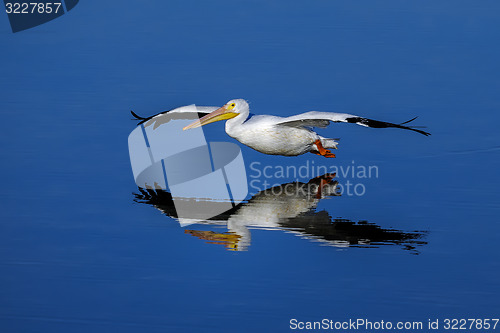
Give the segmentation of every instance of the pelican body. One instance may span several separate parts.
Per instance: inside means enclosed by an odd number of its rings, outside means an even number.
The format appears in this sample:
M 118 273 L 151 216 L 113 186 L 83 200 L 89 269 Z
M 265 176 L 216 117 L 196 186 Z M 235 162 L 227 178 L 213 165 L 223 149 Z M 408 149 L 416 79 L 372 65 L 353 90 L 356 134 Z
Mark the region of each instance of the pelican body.
M 331 122 L 340 122 L 355 123 L 367 127 L 381 128 L 386 127 L 393 127 L 410 130 L 426 135 L 431 134 L 415 128 L 403 125 L 415 119 L 400 124 L 396 124 L 378 121 L 343 113 L 321 112 L 313 111 L 289 117 L 283 117 L 264 115 L 251 116 L 248 103 L 242 99 L 235 99 L 228 102 L 224 106 L 213 111 L 185 127 L 184 130 L 201 126 L 217 121 L 226 120 L 225 130 L 228 135 L 253 149 L 265 154 L 273 155 L 296 156 L 309 152 L 329 158 L 336 157 L 329 149 L 337 149 L 337 143 L 334 139 L 322 137 L 311 129 L 315 127 L 325 128 Z

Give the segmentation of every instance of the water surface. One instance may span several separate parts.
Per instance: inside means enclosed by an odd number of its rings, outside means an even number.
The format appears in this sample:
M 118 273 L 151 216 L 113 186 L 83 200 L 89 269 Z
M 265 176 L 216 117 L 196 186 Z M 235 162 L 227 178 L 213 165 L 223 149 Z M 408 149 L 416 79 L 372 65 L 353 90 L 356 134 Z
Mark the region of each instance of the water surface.
M 12 34 L 5 16 L 0 31 L 3 184 L 1 194 L 0 275 L 0 327 L 2 332 L 288 332 L 290 320 L 369 318 L 372 320 L 427 321 L 428 318 L 478 318 L 499 317 L 499 7 L 497 1 L 451 3 L 446 1 L 403 3 L 395 1 L 353 3 L 323 2 L 81 3 L 67 15 L 29 31 Z M 379 175 L 365 178 L 338 174 L 335 180 L 342 184 L 348 180 L 364 184 L 364 195 L 313 195 L 299 201 L 303 211 L 273 220 L 274 226 L 237 225 L 250 233 L 250 241 L 236 241 L 227 221 L 237 210 L 211 224 L 199 223 L 182 227 L 172 214 L 136 198 L 142 194 L 133 183 L 126 138 L 136 124 L 129 120 L 131 108 L 143 116 L 182 105 L 221 105 L 234 97 L 249 99 L 252 113 L 290 115 L 311 110 L 349 112 L 385 121 L 401 122 L 418 115 L 417 124 L 426 125 L 433 136 L 426 136 L 395 129 L 368 129 L 350 124 L 335 124 L 321 134 L 341 138 L 335 161 L 310 154 L 294 158 L 263 155 L 242 146 L 248 176 L 258 173 L 249 166 L 377 166 Z M 277 177 L 267 186 L 261 184 L 250 193 L 249 199 L 266 189 L 297 181 L 305 184 L 320 175 Z M 234 141 L 223 133 L 223 124 L 213 124 L 205 131 L 210 141 Z M 252 209 L 260 202 L 248 201 L 241 209 Z

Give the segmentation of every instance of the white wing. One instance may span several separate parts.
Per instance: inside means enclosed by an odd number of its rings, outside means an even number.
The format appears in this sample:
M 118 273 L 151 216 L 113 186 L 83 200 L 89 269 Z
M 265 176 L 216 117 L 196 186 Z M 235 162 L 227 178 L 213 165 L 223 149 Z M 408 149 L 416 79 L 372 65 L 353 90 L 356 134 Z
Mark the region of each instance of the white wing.
M 405 126 L 403 125 L 416 119 L 416 117 L 408 121 L 398 124 L 374 120 L 354 115 L 342 113 L 324 112 L 312 111 L 301 114 L 285 118 L 275 124 L 278 126 L 305 127 L 317 127 L 324 128 L 331 122 L 337 122 L 354 123 L 362 126 L 376 128 L 383 128 L 392 127 L 414 131 L 427 136 L 431 134 L 411 126 Z
M 170 110 L 164 111 L 152 116 L 148 117 L 141 117 L 136 114 L 132 111 L 131 112 L 135 119 L 140 121 L 137 125 L 144 124 L 145 128 L 153 124 L 154 124 L 153 129 L 155 129 L 161 125 L 175 119 L 197 119 L 201 116 L 208 114 L 217 109 L 219 107 L 205 106 L 197 106 L 193 105 L 185 106 Z

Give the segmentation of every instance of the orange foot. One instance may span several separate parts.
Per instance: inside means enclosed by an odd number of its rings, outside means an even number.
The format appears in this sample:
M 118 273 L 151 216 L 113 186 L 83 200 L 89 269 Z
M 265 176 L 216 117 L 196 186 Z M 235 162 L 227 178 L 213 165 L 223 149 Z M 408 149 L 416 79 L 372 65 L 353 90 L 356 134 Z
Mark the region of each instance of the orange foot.
M 321 141 L 319 139 L 314 142 L 318 150 L 318 152 L 312 152 L 312 153 L 323 156 L 327 158 L 334 158 L 336 157 L 335 154 L 331 153 L 331 151 L 324 148 L 322 145 Z
M 316 195 L 317 200 L 322 198 L 323 188 L 327 185 L 333 183 L 333 179 L 336 175 L 336 173 L 329 173 L 315 178 L 312 180 L 320 180 L 320 181 Z

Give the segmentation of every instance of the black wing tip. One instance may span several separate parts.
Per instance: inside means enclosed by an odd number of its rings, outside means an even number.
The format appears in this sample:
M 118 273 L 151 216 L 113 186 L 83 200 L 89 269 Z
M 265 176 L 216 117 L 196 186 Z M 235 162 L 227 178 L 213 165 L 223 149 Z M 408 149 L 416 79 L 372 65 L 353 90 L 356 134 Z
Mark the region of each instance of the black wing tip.
M 431 133 L 421 130 L 409 127 L 409 129 L 410 129 L 426 136 L 430 136 L 431 134 Z
M 130 110 L 131 114 L 135 118 L 130 120 L 139 121 L 136 126 L 138 126 L 144 123 L 152 118 L 152 117 L 145 118 L 138 115 L 134 112 L 135 111 Z
M 409 123 L 417 119 L 419 117 L 417 116 L 407 121 L 400 123 L 400 125 L 408 124 Z
M 399 125 L 393 127 L 404 129 L 413 131 L 421 134 L 426 136 L 430 136 L 431 134 L 431 133 L 424 131 L 420 129 L 417 129 L 420 127 L 416 126 L 404 126 L 399 124 Z M 421 126 L 420 128 L 422 128 Z
M 402 125 L 410 123 L 419 117 L 417 116 L 412 118 L 411 119 L 401 123 L 398 127 L 411 130 L 421 134 L 427 136 L 431 135 L 431 133 L 424 131 L 423 131 L 418 128 L 425 128 L 425 126 L 404 126 Z
M 134 111 L 130 110 L 130 111 L 132 115 L 135 119 L 132 120 L 143 120 L 147 118 L 145 118 L 140 116 L 135 113 Z
M 420 128 L 425 128 L 425 126 L 403 126 L 401 127 L 406 128 L 414 131 L 426 136 L 430 136 L 431 134 L 431 133 L 421 130 L 417 129 Z M 418 118 L 418 116 L 415 117 L 407 121 L 401 123 L 398 125 L 403 125 L 412 122 Z
M 385 128 L 390 127 L 411 130 L 426 136 L 432 135 L 428 132 L 421 130 L 416 126 L 405 126 L 402 124 L 406 124 L 418 118 L 419 117 L 414 117 L 414 118 L 400 124 L 395 124 L 387 122 L 374 120 L 366 118 L 360 117 L 351 117 L 344 119 L 349 123 L 355 123 L 374 128 Z
M 159 115 L 167 113 L 173 110 L 169 110 L 163 111 L 155 115 L 147 117 L 142 117 L 138 115 L 132 110 L 130 110 L 130 111 L 132 115 L 135 119 L 131 119 L 134 120 L 138 120 L 142 121 L 138 124 L 142 124 L 142 123 L 151 119 Z

